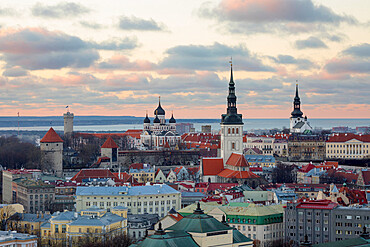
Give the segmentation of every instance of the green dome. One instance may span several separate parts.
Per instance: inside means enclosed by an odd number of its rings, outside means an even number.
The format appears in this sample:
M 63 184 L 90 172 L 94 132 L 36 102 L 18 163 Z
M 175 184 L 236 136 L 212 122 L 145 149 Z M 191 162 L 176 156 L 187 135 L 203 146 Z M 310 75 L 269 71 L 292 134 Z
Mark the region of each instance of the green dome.
M 204 214 L 203 210 L 200 209 L 200 205 L 198 202 L 198 207 L 194 212 L 193 214 L 186 216 L 178 222 L 165 230 L 181 231 L 201 233 L 211 232 L 218 231 L 229 230 L 234 229 L 230 227 L 225 225 L 214 218 L 214 217 Z

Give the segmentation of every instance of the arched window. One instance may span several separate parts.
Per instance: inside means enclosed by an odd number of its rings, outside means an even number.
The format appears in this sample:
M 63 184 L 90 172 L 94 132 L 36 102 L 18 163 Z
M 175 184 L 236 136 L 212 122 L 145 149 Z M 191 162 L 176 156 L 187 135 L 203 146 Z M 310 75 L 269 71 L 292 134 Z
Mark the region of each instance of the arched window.
M 239 132 L 239 128 L 236 128 L 236 134 L 240 133 Z
M 230 134 L 230 128 L 228 128 L 228 134 Z
M 232 128 L 232 134 L 234 134 L 234 128 Z

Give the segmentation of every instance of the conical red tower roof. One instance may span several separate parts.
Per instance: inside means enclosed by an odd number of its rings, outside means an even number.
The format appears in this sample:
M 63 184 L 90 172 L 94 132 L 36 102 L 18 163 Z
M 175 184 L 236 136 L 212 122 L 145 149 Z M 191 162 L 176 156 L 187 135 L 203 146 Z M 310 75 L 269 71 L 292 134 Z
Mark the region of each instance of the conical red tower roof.
M 55 131 L 52 127 L 51 127 L 47 133 L 45 135 L 40 141 L 42 143 L 52 143 L 63 142 L 63 141 L 60 137 Z
M 110 135 L 108 138 L 102 146 L 101 148 L 118 148 L 118 146 L 114 141 Z

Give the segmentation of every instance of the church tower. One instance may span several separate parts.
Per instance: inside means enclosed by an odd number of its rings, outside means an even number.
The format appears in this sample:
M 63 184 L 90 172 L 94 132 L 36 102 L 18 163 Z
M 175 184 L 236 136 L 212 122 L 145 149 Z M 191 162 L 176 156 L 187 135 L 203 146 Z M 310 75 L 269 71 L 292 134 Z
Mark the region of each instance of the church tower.
M 295 95 L 293 103 L 293 111 L 291 112 L 290 123 L 290 133 L 303 133 L 306 131 L 312 131 L 312 128 L 309 123 L 307 119 L 307 116 L 303 117 L 303 113 L 300 108 L 301 107 L 301 103 L 298 91 L 298 84 L 296 84 L 296 88 Z
M 235 94 L 235 84 L 233 80 L 233 76 L 232 63 L 231 66 L 231 73 L 229 85 L 229 93 L 227 99 L 227 103 L 228 105 L 226 114 L 222 114 L 221 123 L 221 156 L 225 164 L 232 153 L 236 153 L 243 154 L 243 127 L 242 114 L 238 114 L 237 111 L 236 102 L 237 98 Z

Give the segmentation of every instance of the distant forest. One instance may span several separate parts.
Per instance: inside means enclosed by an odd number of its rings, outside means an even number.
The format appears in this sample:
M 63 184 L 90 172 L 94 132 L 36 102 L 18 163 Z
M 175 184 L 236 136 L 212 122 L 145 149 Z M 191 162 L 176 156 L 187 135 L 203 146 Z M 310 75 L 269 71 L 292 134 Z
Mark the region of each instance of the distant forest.
M 10 169 L 31 168 L 38 168 L 40 164 L 41 157 L 41 153 L 39 148 L 33 144 L 25 142 L 21 142 L 16 136 L 12 136 L 10 137 L 0 137 L 0 165 L 4 168 Z

